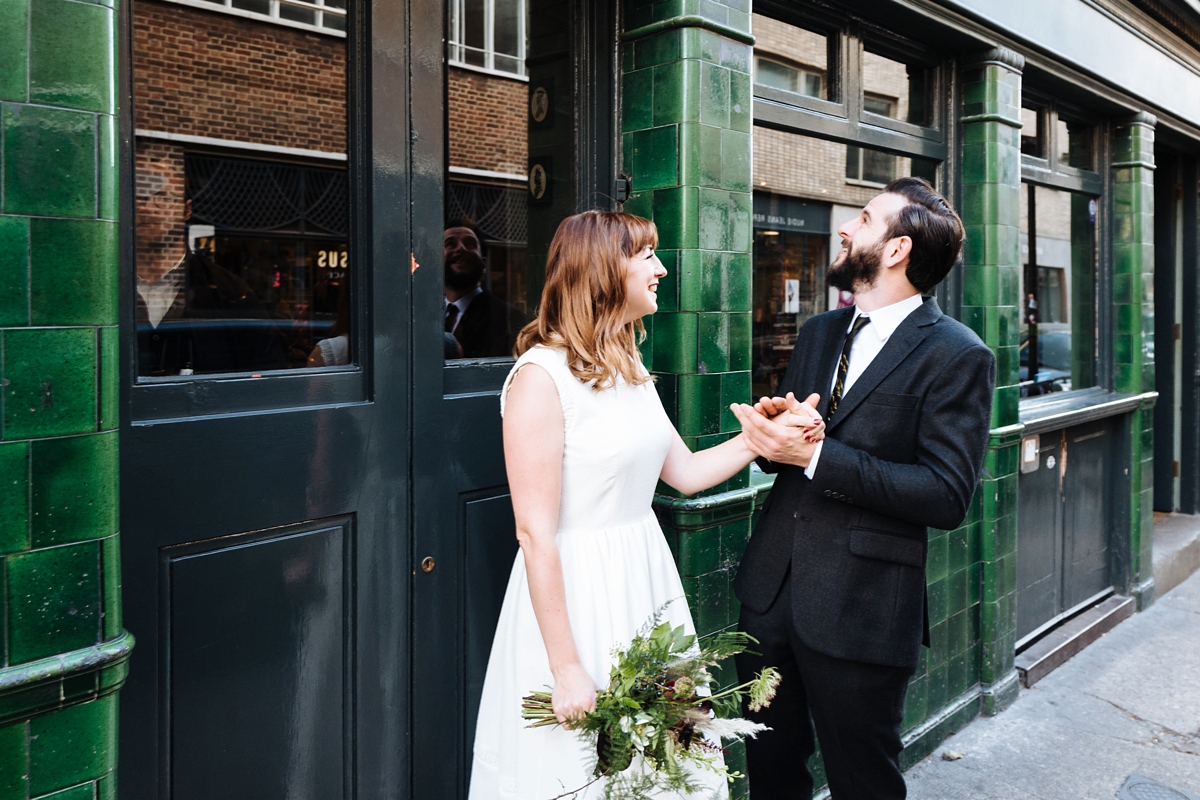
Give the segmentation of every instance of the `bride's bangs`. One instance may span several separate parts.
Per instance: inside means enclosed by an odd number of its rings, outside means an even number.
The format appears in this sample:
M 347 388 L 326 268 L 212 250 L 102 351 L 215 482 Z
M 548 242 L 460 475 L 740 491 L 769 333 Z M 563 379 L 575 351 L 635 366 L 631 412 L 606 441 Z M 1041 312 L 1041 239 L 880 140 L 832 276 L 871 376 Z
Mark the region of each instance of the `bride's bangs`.
M 657 248 L 658 236 L 654 222 L 628 213 L 593 210 L 564 219 L 551 242 L 547 258 L 546 281 L 537 318 L 520 331 L 515 349 L 517 356 L 538 343 L 566 349 L 568 365 L 575 377 L 599 390 L 614 385 L 620 379 L 634 386 L 652 379 L 642 365 L 638 344 L 645 334 L 640 320 L 630 325 L 615 324 L 624 310 L 626 286 L 627 261 L 647 247 Z

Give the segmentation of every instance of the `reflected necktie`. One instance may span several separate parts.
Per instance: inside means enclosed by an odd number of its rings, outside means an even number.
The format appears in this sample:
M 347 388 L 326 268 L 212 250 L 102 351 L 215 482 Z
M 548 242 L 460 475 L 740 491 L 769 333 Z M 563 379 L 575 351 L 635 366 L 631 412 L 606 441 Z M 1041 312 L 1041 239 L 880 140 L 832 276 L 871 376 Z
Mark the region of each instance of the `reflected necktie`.
M 861 314 L 854 322 L 852 327 L 846 338 L 838 365 L 835 383 L 830 397 L 827 418 L 831 418 L 835 413 L 842 398 L 849 366 L 849 358 L 853 343 L 858 334 L 870 321 L 869 317 Z
M 453 303 L 449 303 L 446 308 L 445 315 L 445 332 L 453 332 L 459 315 L 459 309 L 457 305 Z

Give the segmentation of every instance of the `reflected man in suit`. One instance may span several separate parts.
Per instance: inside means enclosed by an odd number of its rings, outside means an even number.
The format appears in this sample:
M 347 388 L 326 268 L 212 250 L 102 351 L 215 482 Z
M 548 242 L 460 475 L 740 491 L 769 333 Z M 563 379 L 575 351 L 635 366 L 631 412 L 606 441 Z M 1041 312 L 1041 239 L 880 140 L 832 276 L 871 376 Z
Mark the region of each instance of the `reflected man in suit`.
M 471 220 L 455 219 L 448 222 L 444 232 L 444 303 L 447 358 L 503 357 L 512 355 L 516 335 L 527 320 L 519 311 L 491 294 L 482 284 L 486 266 L 486 244 L 480 231 Z
M 844 247 L 826 274 L 831 287 L 854 293 L 854 305 L 815 316 L 802 327 L 779 391 L 792 396 L 733 406 L 763 469 L 778 476 L 738 569 L 734 588 L 742 606 L 739 627 L 759 640 L 761 655 L 738 655 L 738 675 L 743 681 L 766 665 L 778 665 L 784 678 L 772 706 L 749 717 L 774 729 L 747 743 L 748 775 L 753 800 L 811 800 L 814 786 L 807 764 L 818 739 L 833 800 L 901 800 L 907 793 L 899 762 L 905 692 L 929 636 L 925 571 L 928 527 L 953 530 L 963 522 L 979 479 L 990 424 L 995 363 L 992 352 L 970 329 L 942 313 L 931 293 L 958 260 L 964 238 L 962 223 L 950 205 L 921 178 L 895 180 L 838 231 Z M 771 418 L 797 399 L 806 397 L 827 421 L 826 439 L 813 444 Z

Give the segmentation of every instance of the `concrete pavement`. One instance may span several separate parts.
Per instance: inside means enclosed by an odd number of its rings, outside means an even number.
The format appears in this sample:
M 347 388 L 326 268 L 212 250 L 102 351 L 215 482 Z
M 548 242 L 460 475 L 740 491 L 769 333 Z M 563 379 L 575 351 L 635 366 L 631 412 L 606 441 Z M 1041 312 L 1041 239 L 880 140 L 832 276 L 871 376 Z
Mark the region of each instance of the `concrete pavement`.
M 1107 800 L 1114 797 L 1131 773 L 1150 778 L 1188 794 L 1200 796 L 1200 572 L 1159 597 L 1149 609 L 1124 622 L 1021 695 L 1012 707 L 995 717 L 978 719 L 907 773 L 910 800 Z M 944 760 L 944 756 L 963 754 L 958 760 Z

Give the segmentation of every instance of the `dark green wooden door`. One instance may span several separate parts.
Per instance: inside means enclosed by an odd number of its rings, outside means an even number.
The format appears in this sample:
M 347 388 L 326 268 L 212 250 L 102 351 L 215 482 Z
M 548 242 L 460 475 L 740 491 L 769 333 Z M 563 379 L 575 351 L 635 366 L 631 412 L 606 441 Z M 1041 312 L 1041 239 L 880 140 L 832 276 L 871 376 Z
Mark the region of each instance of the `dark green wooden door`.
M 408 792 L 410 397 L 409 131 L 406 4 L 351 5 L 348 18 L 295 11 L 302 27 L 160 3 L 124 4 L 122 75 L 134 102 L 123 102 L 123 207 L 121 479 L 125 625 L 138 639 L 121 698 L 120 795 L 128 800 L 405 798 Z M 155 78 L 195 59 L 211 59 L 229 72 L 203 88 L 267 129 L 225 132 L 210 114 L 188 117 L 206 139 L 172 132 L 186 110 L 154 118 Z M 234 45 L 255 49 L 264 60 L 319 61 L 322 71 L 345 70 L 345 83 L 299 85 L 279 71 L 273 81 L 255 75 L 254 59 L 224 58 Z M 178 48 L 199 40 L 202 49 L 156 63 L 145 57 L 156 25 L 169 23 Z M 343 108 L 344 114 L 305 131 L 302 105 Z M 172 254 L 158 275 L 155 259 L 163 252 L 187 253 L 175 268 Z M 320 127 L 342 125 L 332 142 Z
M 612 101 L 617 16 L 611 3 L 529 0 L 524 31 L 526 59 L 506 60 L 499 44 L 508 33 L 497 19 L 492 51 L 474 49 L 470 28 L 457 26 L 453 4 L 413 4 L 414 124 L 414 199 L 412 210 L 417 267 L 413 277 L 413 663 L 413 797 L 466 798 L 476 713 L 495 626 L 517 548 L 502 453 L 499 390 L 511 366 L 512 334 L 537 312 L 547 247 L 560 220 L 582 208 L 613 206 L 615 110 Z M 476 234 L 485 268 L 477 297 L 506 306 L 507 325 L 483 348 L 447 315 L 447 302 L 458 296 L 450 272 L 458 262 L 454 243 Z

